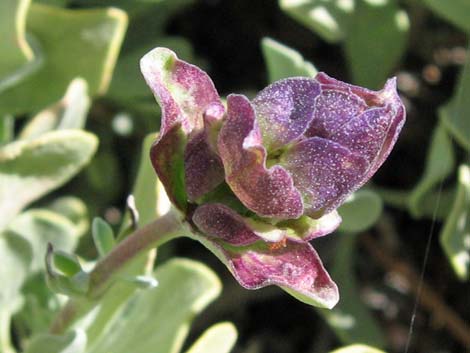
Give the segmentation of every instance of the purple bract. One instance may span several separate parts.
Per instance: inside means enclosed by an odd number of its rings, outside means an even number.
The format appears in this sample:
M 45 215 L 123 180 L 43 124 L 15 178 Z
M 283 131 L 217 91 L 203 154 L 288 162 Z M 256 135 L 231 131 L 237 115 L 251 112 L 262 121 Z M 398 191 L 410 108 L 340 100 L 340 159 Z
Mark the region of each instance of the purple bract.
M 320 73 L 314 78 L 291 78 L 275 82 L 263 90 L 251 101 L 246 96 L 233 94 L 228 96 L 226 110 L 209 76 L 197 67 L 180 60 L 168 49 L 156 48 L 141 59 L 141 70 L 163 111 L 160 134 L 151 151 L 151 161 L 169 196 L 177 208 L 193 219 L 196 230 L 193 235 L 220 258 L 244 287 L 253 289 L 272 284 L 278 285 L 301 300 L 317 306 L 333 307 L 339 298 L 337 288 L 324 268 L 317 254 L 308 241 L 332 232 L 341 222 L 336 210 L 349 195 L 370 179 L 389 154 L 405 121 L 405 110 L 396 90 L 395 79 L 390 79 L 381 91 L 373 91 L 344 83 Z

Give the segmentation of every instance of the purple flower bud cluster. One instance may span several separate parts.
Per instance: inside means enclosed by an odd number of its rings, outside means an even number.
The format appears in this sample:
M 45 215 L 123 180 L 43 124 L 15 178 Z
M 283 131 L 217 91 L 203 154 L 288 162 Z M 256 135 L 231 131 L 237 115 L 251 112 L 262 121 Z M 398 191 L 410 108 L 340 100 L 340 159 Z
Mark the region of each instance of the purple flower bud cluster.
M 151 151 L 151 161 L 171 200 L 194 223 L 196 237 L 220 258 L 244 287 L 252 289 L 275 284 L 301 300 L 317 306 L 333 307 L 339 299 L 338 290 L 323 266 L 316 252 L 308 241 L 332 232 L 342 222 L 336 210 L 348 196 L 369 180 L 386 159 L 394 145 L 405 120 L 405 109 L 397 93 L 395 79 L 390 79 L 379 92 L 340 82 L 320 72 L 315 78 L 289 78 L 271 84 L 250 100 L 243 95 L 229 94 L 225 107 L 208 75 L 197 67 L 180 60 L 168 49 L 156 48 L 141 59 L 141 69 L 162 110 L 161 131 Z

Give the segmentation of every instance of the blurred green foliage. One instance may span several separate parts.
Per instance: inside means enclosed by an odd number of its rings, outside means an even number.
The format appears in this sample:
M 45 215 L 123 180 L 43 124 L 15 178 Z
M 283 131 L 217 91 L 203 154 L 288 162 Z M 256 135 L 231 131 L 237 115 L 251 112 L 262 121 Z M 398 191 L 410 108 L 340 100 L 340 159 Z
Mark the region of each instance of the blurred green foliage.
M 46 334 L 57 312 L 63 305 L 63 298 L 46 287 L 44 259 L 48 243 L 52 244 L 50 282 L 55 274 L 62 282 L 55 284 L 61 288 L 72 288 L 77 275 L 81 275 L 128 234 L 134 225 L 128 211 L 112 225 L 97 217 L 90 228 L 90 218 L 125 190 L 126 178 L 134 180 L 133 193 L 140 227 L 166 211 L 170 206 L 148 160 L 148 151 L 155 137 L 159 111 L 139 72 L 138 60 L 154 46 L 168 46 L 183 59 L 197 64 L 204 61 L 194 55 L 191 43 L 185 38 L 167 34 L 166 29 L 173 16 L 194 0 L 105 1 L 101 0 L 1 0 L 0 5 L 0 213 L 0 353 L 16 353 L 20 345 L 26 353 L 158 352 L 181 352 L 193 319 L 220 294 L 221 284 L 213 272 L 198 262 L 179 259 L 169 261 L 153 270 L 153 253 L 141 258 L 96 304 L 83 299 L 83 306 L 96 306 L 95 310 L 64 335 Z M 356 274 L 358 234 L 373 227 L 382 215 L 383 203 L 407 210 L 414 218 L 436 217 L 444 222 L 440 238 L 442 246 L 458 278 L 466 282 L 470 277 L 469 217 L 470 213 L 470 173 L 468 163 L 457 156 L 470 150 L 470 61 L 467 57 L 452 98 L 441 107 L 421 179 L 411 190 L 387 190 L 373 185 L 355 194 L 338 210 L 343 219 L 337 239 L 332 275 L 341 289 L 343 299 L 333 311 L 318 310 L 343 344 L 353 344 L 331 353 L 380 353 L 377 349 L 354 343 L 363 343 L 382 348 L 388 346 L 383 331 L 360 297 Z M 284 12 L 312 31 L 311 35 L 341 46 L 353 81 L 371 88 L 379 88 L 399 65 L 408 46 L 410 18 L 401 2 L 393 0 L 308 0 L 304 1 L 280 0 L 279 5 Z M 290 76 L 315 76 L 317 68 L 297 51 L 271 38 L 264 38 L 261 43 L 269 83 Z M 229 353 L 237 338 L 237 331 L 230 322 L 211 326 L 185 353 Z M 467 0 L 422 0 L 415 6 L 424 6 L 465 33 L 470 33 L 470 6 Z M 134 165 L 135 176 L 124 176 L 119 163 L 122 158 L 114 143 L 115 135 L 132 135 L 137 130 L 143 141 L 141 157 Z M 109 120 L 87 122 L 88 116 L 97 115 L 91 103 L 110 100 L 115 110 L 101 114 Z M 69 189 L 62 187 L 86 167 L 86 171 L 72 181 L 84 199 L 68 195 Z M 97 248 L 90 251 L 92 236 Z M 16 345 L 12 341 L 12 328 L 15 332 Z M 81 252 L 80 244 L 89 250 Z M 84 131 L 86 125 L 93 133 Z

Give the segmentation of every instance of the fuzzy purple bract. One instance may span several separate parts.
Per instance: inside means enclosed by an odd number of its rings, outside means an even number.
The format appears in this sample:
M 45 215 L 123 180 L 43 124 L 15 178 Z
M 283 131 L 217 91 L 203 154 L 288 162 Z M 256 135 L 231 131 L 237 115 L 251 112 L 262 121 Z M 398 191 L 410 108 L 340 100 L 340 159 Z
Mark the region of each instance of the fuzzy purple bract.
M 151 161 L 172 202 L 193 223 L 195 231 L 191 236 L 203 243 L 224 262 L 242 286 L 252 289 L 275 284 L 300 300 L 313 305 L 330 308 L 336 304 L 339 298 L 337 287 L 324 268 L 319 257 L 308 241 L 333 232 L 342 221 L 336 210 L 349 195 L 369 180 L 391 152 L 405 120 L 405 109 L 397 93 L 395 79 L 390 79 L 379 92 L 340 82 L 320 72 L 315 78 L 290 78 L 278 81 L 265 88 L 251 101 L 243 95 L 229 94 L 225 108 L 209 76 L 197 67 L 178 59 L 172 51 L 157 47 L 142 58 L 141 69 L 162 110 L 161 131 L 151 150 Z

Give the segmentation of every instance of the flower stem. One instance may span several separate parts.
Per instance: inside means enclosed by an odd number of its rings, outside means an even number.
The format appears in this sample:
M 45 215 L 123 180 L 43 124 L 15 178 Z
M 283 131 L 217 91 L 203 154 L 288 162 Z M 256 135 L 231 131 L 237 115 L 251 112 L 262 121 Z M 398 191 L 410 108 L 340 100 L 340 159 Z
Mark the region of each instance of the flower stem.
M 86 298 L 69 299 L 69 301 L 58 314 L 50 328 L 50 333 L 57 334 L 63 333 L 78 319 L 90 311 L 98 302 L 98 300 L 104 293 L 114 282 L 118 276 L 124 272 L 132 262 L 150 250 L 174 238 L 182 236 L 191 232 L 189 226 L 182 220 L 180 215 L 176 212 L 171 210 L 153 222 L 138 229 L 126 238 L 120 243 L 105 257 L 99 261 L 89 275 L 90 280 L 89 285 L 89 289 Z

